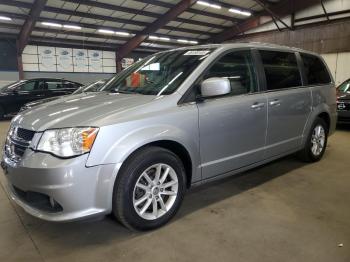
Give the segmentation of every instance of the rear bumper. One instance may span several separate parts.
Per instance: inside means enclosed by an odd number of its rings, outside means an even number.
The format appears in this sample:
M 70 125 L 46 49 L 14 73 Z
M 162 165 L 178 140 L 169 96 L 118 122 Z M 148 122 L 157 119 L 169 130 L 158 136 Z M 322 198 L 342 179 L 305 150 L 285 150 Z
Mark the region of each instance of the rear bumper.
M 20 163 L 16 164 L 6 157 L 3 158 L 2 165 L 6 177 L 8 182 L 7 190 L 12 200 L 20 206 L 28 213 L 43 220 L 60 222 L 61 221 L 71 221 L 99 215 L 103 215 L 111 212 L 112 206 L 112 196 L 115 174 L 115 164 L 90 167 L 85 166 L 88 155 L 84 155 L 70 159 L 59 159 L 47 154 L 30 152 Z

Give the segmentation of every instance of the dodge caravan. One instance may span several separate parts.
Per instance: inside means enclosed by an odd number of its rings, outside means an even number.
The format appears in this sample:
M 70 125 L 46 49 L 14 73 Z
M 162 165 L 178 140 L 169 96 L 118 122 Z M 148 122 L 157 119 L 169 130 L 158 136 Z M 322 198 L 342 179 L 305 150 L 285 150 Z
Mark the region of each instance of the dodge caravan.
M 337 115 L 335 85 L 327 67 L 319 55 L 298 49 L 262 44 L 234 44 L 208 45 L 183 48 L 158 53 L 150 56 L 132 65 L 107 82 L 102 92 L 75 95 L 46 103 L 22 112 L 13 119 L 5 143 L 2 163 L 11 198 L 27 212 L 41 219 L 52 221 L 68 221 L 112 213 L 125 226 L 137 230 L 148 230 L 162 226 L 172 218 L 179 208 L 186 190 L 192 186 L 241 172 L 296 152 L 305 161 L 314 162 L 321 159 L 326 149 L 328 136 L 334 132 Z

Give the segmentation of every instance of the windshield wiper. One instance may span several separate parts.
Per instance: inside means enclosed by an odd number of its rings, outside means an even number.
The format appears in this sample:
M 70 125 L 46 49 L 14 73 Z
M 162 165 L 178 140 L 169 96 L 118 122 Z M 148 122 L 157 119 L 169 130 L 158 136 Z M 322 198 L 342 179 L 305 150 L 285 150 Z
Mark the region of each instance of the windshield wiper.
M 119 90 L 115 89 L 116 90 L 111 90 L 111 93 L 115 93 L 128 94 L 133 94 L 137 92 L 135 92 L 123 90 Z

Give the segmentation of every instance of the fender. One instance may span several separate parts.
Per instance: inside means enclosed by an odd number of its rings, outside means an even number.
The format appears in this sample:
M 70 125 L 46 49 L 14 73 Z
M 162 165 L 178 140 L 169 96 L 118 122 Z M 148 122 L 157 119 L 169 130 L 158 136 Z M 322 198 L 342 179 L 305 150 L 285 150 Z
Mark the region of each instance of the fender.
M 182 145 L 188 152 L 192 161 L 192 180 L 200 180 L 201 176 L 200 167 L 199 147 L 198 136 L 193 136 L 193 134 L 198 134 L 198 125 L 197 127 L 197 131 L 188 132 L 172 125 L 162 124 L 163 125 L 143 126 L 139 124 L 133 128 L 130 128 L 130 123 L 125 127 L 121 126 L 117 127 L 114 125 L 101 128 L 86 163 L 87 167 L 98 165 L 116 164 L 118 170 L 122 164 L 133 152 L 142 147 L 153 142 L 162 141 L 166 140 L 176 142 Z

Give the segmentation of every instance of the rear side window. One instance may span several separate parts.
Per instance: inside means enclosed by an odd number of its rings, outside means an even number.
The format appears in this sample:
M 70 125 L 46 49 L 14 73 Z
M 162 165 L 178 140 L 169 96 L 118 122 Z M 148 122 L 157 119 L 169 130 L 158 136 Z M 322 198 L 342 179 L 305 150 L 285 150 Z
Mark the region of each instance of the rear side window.
M 270 51 L 261 50 L 260 52 L 265 73 L 267 86 L 267 90 L 276 90 L 281 89 L 302 86 L 301 78 L 296 58 L 295 53 L 288 52 Z
M 303 61 L 306 78 L 307 84 L 310 85 L 326 84 L 331 83 L 331 78 L 327 69 L 325 65 L 321 59 L 316 56 L 311 55 L 307 54 L 301 54 L 301 55 Z

